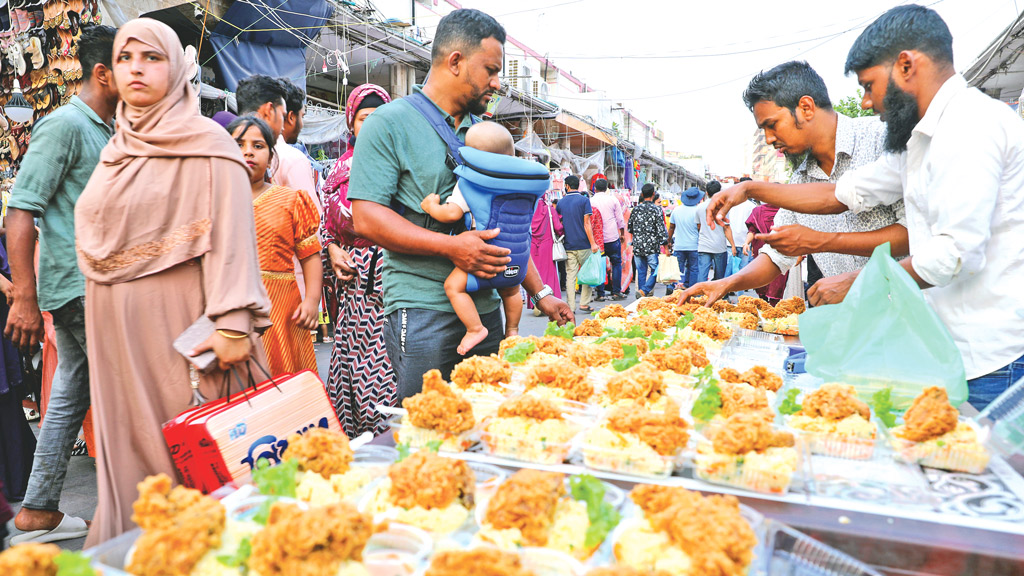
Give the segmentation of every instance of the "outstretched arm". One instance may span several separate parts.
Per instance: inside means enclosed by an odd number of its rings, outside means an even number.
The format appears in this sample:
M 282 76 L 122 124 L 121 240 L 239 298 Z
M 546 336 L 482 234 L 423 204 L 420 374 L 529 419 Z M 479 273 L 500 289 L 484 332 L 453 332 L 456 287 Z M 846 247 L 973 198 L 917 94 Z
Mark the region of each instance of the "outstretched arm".
M 909 240 L 907 230 L 903 225 L 893 224 L 877 230 L 864 232 L 847 232 L 831 233 L 821 232 L 799 225 L 786 225 L 773 228 L 771 232 L 766 234 L 757 234 L 755 238 L 769 244 L 773 249 L 786 256 L 799 256 L 818 253 L 834 253 L 870 257 L 876 247 L 886 242 L 890 242 L 892 255 L 898 257 L 909 254 Z
M 706 212 L 707 223 L 711 226 L 729 224 L 728 213 L 730 209 L 751 198 L 798 213 L 815 214 L 837 214 L 847 211 L 847 206 L 837 200 L 835 194 L 835 185 L 830 183 L 779 184 L 751 181 L 746 181 L 733 186 L 714 195 L 711 199 Z

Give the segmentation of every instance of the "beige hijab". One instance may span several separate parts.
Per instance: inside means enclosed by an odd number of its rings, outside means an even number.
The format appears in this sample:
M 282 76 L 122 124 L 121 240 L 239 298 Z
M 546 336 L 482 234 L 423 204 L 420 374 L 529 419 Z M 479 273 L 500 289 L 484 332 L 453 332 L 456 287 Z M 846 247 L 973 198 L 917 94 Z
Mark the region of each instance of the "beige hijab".
M 223 128 L 200 114 L 197 96 L 188 82 L 195 69 L 194 63 L 186 62 L 180 42 L 171 28 L 152 19 L 140 18 L 129 22 L 119 29 L 114 41 L 113 58 L 115 62 L 123 47 L 134 38 L 168 57 L 170 72 L 169 90 L 165 97 L 149 107 L 137 108 L 122 101 L 117 108 L 118 127 L 115 135 L 102 152 L 101 160 L 76 206 L 76 235 L 80 268 L 89 279 L 106 284 L 123 282 L 161 271 L 206 253 L 211 249 L 211 210 L 215 172 L 225 170 L 247 170 L 239 148 Z

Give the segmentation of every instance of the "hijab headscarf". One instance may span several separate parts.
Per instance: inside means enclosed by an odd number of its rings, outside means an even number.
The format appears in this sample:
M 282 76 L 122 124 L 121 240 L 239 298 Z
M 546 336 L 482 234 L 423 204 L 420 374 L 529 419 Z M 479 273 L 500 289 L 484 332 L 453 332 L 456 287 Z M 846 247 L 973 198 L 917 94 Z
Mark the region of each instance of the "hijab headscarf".
M 350 206 L 347 197 L 347 185 L 351 167 L 351 159 L 355 144 L 354 123 L 358 110 L 363 107 L 364 101 L 368 104 L 380 102 L 379 106 L 391 102 L 391 97 L 385 89 L 377 85 L 371 84 L 364 84 L 355 88 L 348 97 L 345 110 L 347 125 L 350 135 L 347 150 L 337 162 L 325 182 L 324 193 L 329 195 L 341 191 L 343 195 L 342 201 L 346 206 Z
M 101 159 L 76 207 L 76 231 L 80 267 L 85 275 L 94 281 L 107 284 L 127 281 L 161 271 L 206 253 L 211 249 L 211 212 L 214 194 L 224 194 L 225 190 L 215 190 L 230 170 L 247 169 L 238 146 L 218 124 L 200 115 L 198 99 L 189 82 L 195 71 L 195 63 L 186 61 L 180 42 L 171 28 L 155 20 L 140 17 L 127 23 L 115 34 L 113 62 L 130 40 L 137 40 L 165 56 L 169 64 L 169 88 L 166 95 L 151 106 L 137 108 L 122 100 L 117 107 L 118 130 L 101 154 Z

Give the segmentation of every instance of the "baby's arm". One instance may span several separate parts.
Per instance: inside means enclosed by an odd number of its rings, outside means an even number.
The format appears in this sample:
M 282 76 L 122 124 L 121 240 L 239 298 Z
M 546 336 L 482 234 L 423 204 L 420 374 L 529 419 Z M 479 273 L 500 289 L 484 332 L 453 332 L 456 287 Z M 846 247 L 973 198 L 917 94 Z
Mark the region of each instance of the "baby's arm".
M 440 195 L 435 193 L 427 196 L 421 203 L 421 208 L 430 216 L 439 222 L 448 224 L 456 222 L 463 218 L 464 214 L 463 209 L 459 206 L 453 203 L 440 204 Z

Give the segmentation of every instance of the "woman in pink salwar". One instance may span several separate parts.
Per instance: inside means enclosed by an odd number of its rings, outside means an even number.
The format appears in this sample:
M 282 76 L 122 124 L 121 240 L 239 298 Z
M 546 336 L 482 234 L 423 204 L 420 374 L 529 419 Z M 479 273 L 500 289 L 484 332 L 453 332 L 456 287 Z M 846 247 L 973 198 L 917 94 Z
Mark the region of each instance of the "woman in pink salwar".
M 531 257 L 545 285 L 552 287 L 554 298 L 561 298 L 561 292 L 557 266 L 553 259 L 552 253 L 554 241 L 552 234 L 552 228 L 554 235 L 560 237 L 564 236 L 564 230 L 560 216 L 555 208 L 545 196 L 538 204 L 532 220 L 531 233 Z M 533 303 L 528 299 L 527 306 L 533 310 L 536 317 L 541 315 L 538 309 L 534 308 Z

